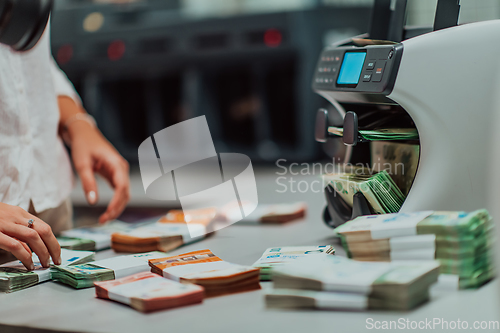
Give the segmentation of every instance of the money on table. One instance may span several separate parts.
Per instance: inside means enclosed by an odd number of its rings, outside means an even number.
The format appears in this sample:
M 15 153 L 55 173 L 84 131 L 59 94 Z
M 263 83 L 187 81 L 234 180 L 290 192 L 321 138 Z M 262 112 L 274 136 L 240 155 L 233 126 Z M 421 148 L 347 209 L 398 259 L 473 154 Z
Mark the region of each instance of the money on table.
M 252 223 L 275 224 L 291 222 L 305 217 L 307 210 L 307 204 L 303 202 L 295 202 L 297 203 L 277 204 L 259 204 L 255 210 L 249 215 L 243 218 L 240 222 Z M 241 208 L 239 204 L 229 205 L 222 210 L 221 215 L 226 217 L 230 221 L 238 220 L 237 216 L 241 216 Z M 242 202 L 243 207 L 246 205 Z
M 322 245 L 320 246 L 307 246 L 285 247 L 278 247 L 268 248 L 263 254 L 260 259 L 253 264 L 253 267 L 260 268 L 260 277 L 261 281 L 267 281 L 272 280 L 272 268 L 291 262 L 295 261 L 306 256 L 321 254 L 322 255 L 334 254 L 335 250 L 333 246 L 329 245 Z
M 111 236 L 111 246 L 115 251 L 135 253 L 155 251 L 167 252 L 177 248 L 183 245 L 195 242 L 205 238 L 209 232 L 210 224 L 216 216 L 216 210 L 212 208 L 207 209 L 189 210 L 184 212 L 180 210 L 172 210 L 165 216 L 159 219 L 157 222 L 128 230 L 115 232 Z
M 60 237 L 56 237 L 59 244 L 61 248 L 72 250 L 91 251 L 95 251 L 96 249 L 96 242 L 90 239 L 74 238 L 69 237 L 59 236 Z
M 166 254 L 161 252 L 150 252 L 145 253 L 121 256 L 95 261 L 89 263 L 62 267 L 57 266 L 51 267 L 51 279 L 70 286 L 77 289 L 93 287 L 95 281 L 103 281 L 112 280 L 134 274 L 147 271 L 149 270 L 148 259 L 165 257 Z
M 491 218 L 485 209 L 469 213 L 463 212 L 436 212 L 432 211 L 407 213 L 361 216 L 340 226 L 334 230 L 341 236 L 342 243 L 349 257 L 357 260 L 368 261 L 421 260 L 437 260 L 441 263 L 440 271 L 444 274 L 453 274 L 458 276 L 460 288 L 475 288 L 489 281 L 494 275 L 491 256 L 492 240 L 492 227 Z
M 115 220 L 107 223 L 103 225 L 99 225 L 79 228 L 67 230 L 62 232 L 62 236 L 69 238 L 73 238 L 89 240 L 94 241 L 95 245 L 95 250 L 97 251 L 109 248 L 111 247 L 111 234 L 115 232 L 123 232 L 131 230 L 143 224 L 133 224 Z
M 28 271 L 20 261 L 15 261 L 1 265 L 0 268 L 0 291 L 5 292 L 11 292 L 27 288 L 36 284 L 50 280 L 50 273 L 49 268 L 45 268 L 41 265 L 40 261 L 35 253 L 33 253 L 32 258 L 35 268 L 33 271 Z M 62 264 L 58 267 L 67 267 L 65 266 L 80 264 L 94 260 L 94 252 L 88 251 L 78 251 L 63 249 L 61 249 L 61 258 Z M 50 265 L 53 265 L 52 260 Z
M 147 312 L 166 309 L 200 303 L 203 301 L 204 291 L 203 287 L 192 284 L 181 283 L 164 278 L 156 274 L 149 272 L 144 272 L 110 281 L 95 282 L 96 292 L 96 296 L 100 298 L 107 299 L 126 304 L 139 311 Z
M 377 262 L 361 262 L 337 256 L 310 256 L 276 268 L 273 275 L 274 285 L 274 290 L 266 296 L 266 304 L 271 307 L 295 307 L 337 309 L 378 309 L 409 310 L 428 300 L 429 296 L 429 287 L 437 281 L 439 273 L 439 263 L 434 261 L 420 262 L 391 263 Z
M 152 272 L 170 279 L 184 283 L 193 283 L 204 287 L 206 296 L 208 297 L 260 289 L 259 278 L 259 268 L 244 266 L 227 262 L 216 256 L 211 251 L 207 249 L 187 253 L 175 256 L 149 260 L 149 264 Z

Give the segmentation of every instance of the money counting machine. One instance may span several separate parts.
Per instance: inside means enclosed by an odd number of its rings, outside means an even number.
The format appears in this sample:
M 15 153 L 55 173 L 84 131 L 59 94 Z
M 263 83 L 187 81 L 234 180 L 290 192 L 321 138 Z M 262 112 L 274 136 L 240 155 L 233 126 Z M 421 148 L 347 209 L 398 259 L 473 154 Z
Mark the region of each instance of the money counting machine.
M 316 140 L 323 142 L 334 136 L 328 114 L 335 110 L 344 117 L 342 141 L 356 150 L 367 144 L 361 133 L 363 129 L 384 128 L 412 128 L 419 133 L 414 143 L 419 144 L 420 154 L 415 177 L 400 211 L 405 212 L 436 210 L 470 211 L 488 206 L 488 178 L 487 169 L 490 155 L 495 153 L 495 148 L 490 148 L 494 115 L 500 112 L 500 44 L 495 42 L 500 36 L 500 19 L 457 26 L 459 7 L 456 1 L 439 1 L 437 6 L 434 30 L 402 41 L 395 38 L 390 41 L 357 38 L 325 48 L 320 56 L 313 82 L 313 89 L 332 104 L 330 111 L 319 109 L 316 122 Z M 361 192 L 355 193 L 352 208 L 330 189 L 325 191 L 328 202 L 324 212 L 324 220 L 329 226 L 334 227 L 357 216 L 374 213 Z M 407 1 L 398 1 L 404 8 Z

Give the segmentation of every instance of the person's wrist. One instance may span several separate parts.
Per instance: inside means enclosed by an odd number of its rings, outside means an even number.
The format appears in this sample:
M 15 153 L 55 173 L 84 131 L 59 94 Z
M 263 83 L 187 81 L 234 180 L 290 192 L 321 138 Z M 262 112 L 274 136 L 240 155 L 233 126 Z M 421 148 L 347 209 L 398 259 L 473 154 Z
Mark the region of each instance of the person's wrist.
M 63 138 L 69 146 L 73 142 L 79 138 L 88 138 L 94 135 L 98 135 L 100 134 L 94 122 L 90 116 L 83 114 L 78 114 L 84 117 L 77 117 L 66 122 L 64 129 L 64 134 Z M 84 118 L 87 116 L 90 118 L 88 119 Z

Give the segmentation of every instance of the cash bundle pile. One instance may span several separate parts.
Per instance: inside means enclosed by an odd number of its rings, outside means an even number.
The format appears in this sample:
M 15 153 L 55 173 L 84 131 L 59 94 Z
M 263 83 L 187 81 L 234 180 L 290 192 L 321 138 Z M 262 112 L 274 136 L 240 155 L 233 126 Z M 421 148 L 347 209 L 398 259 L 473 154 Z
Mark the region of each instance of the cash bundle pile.
M 440 273 L 445 274 L 452 274 L 458 276 L 459 288 L 477 288 L 491 279 L 495 275 L 491 257 L 492 237 L 492 228 L 491 217 L 485 209 L 469 213 L 461 212 L 421 212 L 366 216 L 361 216 L 334 229 L 341 237 L 343 245 L 349 257 L 357 260 L 368 261 L 423 260 L 437 260 L 441 263 Z
M 278 247 L 268 248 L 263 254 L 253 265 L 253 267 L 260 268 L 260 281 L 268 281 L 272 280 L 272 270 L 277 267 L 293 262 L 306 256 L 315 255 L 327 255 L 336 253 L 334 247 L 330 245 L 324 245 L 320 246 L 307 246 L 285 247 Z
M 323 175 L 324 182 L 332 187 L 336 192 L 349 206 L 353 207 L 353 198 L 356 193 L 361 192 L 364 196 L 372 208 L 374 213 L 380 214 L 389 213 L 394 213 L 399 211 L 405 199 L 405 195 L 401 191 L 388 173 L 384 170 L 371 174 L 367 168 L 350 168 L 349 172 L 344 172 L 332 174 L 327 174 Z
M 149 270 L 148 259 L 164 257 L 167 254 L 160 252 L 150 252 L 146 253 L 121 256 L 95 261 L 88 263 L 69 266 L 52 266 L 50 272 L 50 276 L 52 280 L 65 284 L 77 289 L 93 287 L 95 281 L 103 281 L 112 280 L 134 274 L 147 271 Z
M 139 253 L 143 252 L 158 251 L 167 252 L 186 244 L 194 242 L 205 238 L 209 230 L 211 221 L 216 217 L 216 210 L 211 208 L 206 209 L 188 210 L 184 212 L 180 210 L 172 210 L 165 216 L 160 219 L 155 223 L 143 226 L 127 231 L 113 233 L 111 237 L 111 246 L 115 251 L 120 252 Z
M 301 219 L 305 217 L 307 210 L 307 204 L 303 202 L 295 202 L 297 203 L 277 204 L 259 204 L 252 213 L 242 219 L 241 222 L 259 224 L 278 224 L 285 223 Z M 234 205 L 229 205 L 223 208 L 220 214 L 230 221 L 237 221 L 239 216 L 241 216 L 241 208 L 239 204 L 232 204 Z M 242 202 L 242 206 L 245 207 L 245 202 Z
M 60 236 L 57 239 L 57 240 L 59 244 L 62 249 L 76 250 L 85 251 L 95 251 L 96 247 L 96 242 L 90 239 L 75 238 Z
M 167 309 L 201 303 L 204 296 L 203 288 L 197 285 L 191 284 L 185 284 L 170 280 L 150 272 L 144 272 L 114 280 L 108 281 L 95 282 L 96 292 L 96 296 L 103 299 L 107 299 L 126 304 L 139 311 L 144 312 L 148 312 Z
M 115 232 L 125 232 L 131 230 L 135 228 L 144 225 L 142 224 L 133 224 L 115 220 L 102 225 L 98 225 L 67 230 L 62 232 L 61 235 L 67 238 L 79 239 L 84 240 L 88 243 L 89 240 L 94 242 L 94 248 L 93 250 L 97 251 L 106 249 L 111 247 L 111 234 Z M 65 241 L 63 238 L 63 242 Z
M 42 282 L 50 280 L 50 273 L 49 268 L 45 268 L 41 265 L 40 261 L 35 253 L 33 253 L 32 258 L 35 268 L 33 271 L 28 271 L 20 261 L 15 261 L 1 265 L 0 268 L 0 291 L 5 292 L 13 292 L 27 288 Z M 94 252 L 86 251 L 76 251 L 64 249 L 61 249 L 61 267 L 88 262 L 94 260 Z M 51 265 L 53 264 L 51 260 Z
M 200 250 L 175 256 L 149 260 L 152 272 L 181 283 L 193 283 L 204 287 L 206 296 L 209 297 L 260 289 L 259 278 L 259 269 L 251 267 L 239 265 L 227 262 L 214 255 L 210 250 Z
M 287 308 L 300 308 L 358 310 L 372 309 L 387 310 L 410 310 L 429 300 L 429 287 L 437 281 L 439 273 L 439 262 L 409 262 L 400 264 L 379 262 L 361 262 L 337 256 L 316 256 L 305 258 L 290 264 L 276 268 L 273 274 L 273 290 L 266 294 L 266 303 L 268 307 Z

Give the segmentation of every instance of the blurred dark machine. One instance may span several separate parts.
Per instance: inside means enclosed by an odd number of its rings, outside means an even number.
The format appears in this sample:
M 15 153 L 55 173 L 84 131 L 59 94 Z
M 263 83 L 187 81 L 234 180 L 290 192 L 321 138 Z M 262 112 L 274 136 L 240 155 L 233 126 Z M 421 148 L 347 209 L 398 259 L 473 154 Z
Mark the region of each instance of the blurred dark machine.
M 26 51 L 31 49 L 38 41 L 42 35 L 48 21 L 53 1 L 51 0 L 0 0 L 0 43 L 7 45 L 18 51 Z
M 367 6 L 317 6 L 304 10 L 254 14 L 242 14 L 217 18 L 194 18 L 182 14 L 177 1 L 147 1 L 117 5 L 65 0 L 57 2 L 52 16 L 52 44 L 54 57 L 75 85 L 82 97 L 86 108 L 96 118 L 99 128 L 132 165 L 137 163 L 137 148 L 144 139 L 156 132 L 179 121 L 201 115 L 206 115 L 217 150 L 246 153 L 254 161 L 275 161 L 279 158 L 295 161 L 312 160 L 320 156 L 321 146 L 314 141 L 314 118 L 310 114 L 327 103 L 310 90 L 310 79 L 314 73 L 317 56 L 325 44 L 325 36 L 348 34 L 348 37 L 368 30 L 371 8 Z

